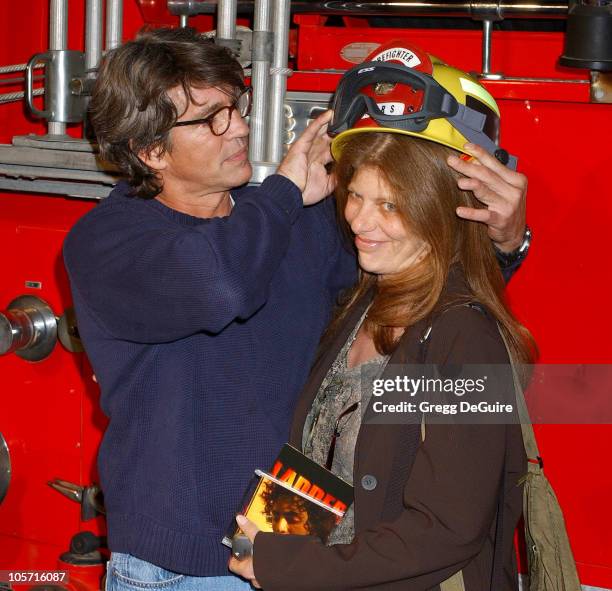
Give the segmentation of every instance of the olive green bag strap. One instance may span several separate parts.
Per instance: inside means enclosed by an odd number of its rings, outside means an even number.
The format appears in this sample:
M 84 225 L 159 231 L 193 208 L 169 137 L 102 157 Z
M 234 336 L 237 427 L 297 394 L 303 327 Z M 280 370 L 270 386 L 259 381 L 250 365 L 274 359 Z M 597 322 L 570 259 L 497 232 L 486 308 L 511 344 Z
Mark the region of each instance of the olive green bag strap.
M 518 416 L 520 421 L 524 446 L 528 460 L 528 472 L 524 477 L 523 508 L 526 542 L 529 570 L 529 591 L 581 591 L 581 588 L 561 509 L 552 487 L 543 472 L 543 463 L 530 419 L 521 383 L 506 338 L 499 326 L 500 334 L 508 352 L 512 371 Z M 459 571 L 440 584 L 440 591 L 466 591 L 462 571 Z M 426 431 L 424 417 L 421 423 L 421 439 L 425 441 Z
M 529 573 L 529 591 L 580 591 L 581 587 L 569 541 L 562 512 L 554 491 L 543 471 L 543 462 L 540 455 L 526 404 L 522 386 L 505 336 L 502 330 L 498 327 L 508 353 L 512 370 L 516 398 L 517 412 L 520 420 L 524 446 L 528 460 L 528 472 L 520 481 L 524 482 L 523 503 L 523 512 L 525 528 L 525 535 Z
M 465 588 L 462 571 L 460 570 L 453 575 L 448 579 L 440 583 L 440 591 L 465 591 Z

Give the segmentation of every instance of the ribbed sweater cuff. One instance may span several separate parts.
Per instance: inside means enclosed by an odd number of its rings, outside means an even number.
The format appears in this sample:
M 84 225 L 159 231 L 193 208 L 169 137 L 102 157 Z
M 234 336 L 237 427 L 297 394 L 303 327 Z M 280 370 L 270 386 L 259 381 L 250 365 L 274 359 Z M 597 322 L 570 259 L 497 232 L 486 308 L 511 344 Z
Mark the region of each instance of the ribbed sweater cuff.
M 270 199 L 277 203 L 287 214 L 292 225 L 295 222 L 303 209 L 303 202 L 302 195 L 298 187 L 291 181 L 287 178 L 281 175 L 274 174 L 266 178 L 260 186 L 260 190 L 264 191 Z

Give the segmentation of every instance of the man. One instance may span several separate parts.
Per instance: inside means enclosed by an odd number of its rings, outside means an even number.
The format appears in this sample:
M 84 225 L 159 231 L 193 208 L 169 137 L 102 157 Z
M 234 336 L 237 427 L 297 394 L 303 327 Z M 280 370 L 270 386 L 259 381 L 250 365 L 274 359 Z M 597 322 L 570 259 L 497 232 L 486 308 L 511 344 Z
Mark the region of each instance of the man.
M 322 507 L 308 501 L 303 497 L 290 490 L 271 481 L 266 481 L 266 485 L 260 496 L 263 501 L 263 508 L 262 513 L 266 520 L 272 527 L 273 532 L 283 534 L 308 535 L 315 535 L 325 541 L 338 520 L 335 514 Z
M 103 157 L 119 166 L 130 179 L 73 227 L 63 248 L 81 335 L 101 389 L 101 407 L 111 419 L 99 451 L 99 467 L 107 512 L 108 540 L 112 554 L 108 572 L 108 591 L 153 585 L 200 589 L 249 589 L 248 584 L 227 574 L 227 550 L 220 541 L 231 522 L 254 467 L 267 468 L 285 441 L 295 399 L 306 378 L 317 345 L 339 291 L 355 279 L 355 261 L 338 239 L 331 202 L 321 200 L 333 190 L 333 181 L 324 167 L 331 159 L 326 131 L 329 113 L 315 121 L 289 151 L 276 173 L 257 188 L 240 188 L 252 176 L 247 151 L 249 93 L 245 90 L 240 65 L 224 50 L 187 29 L 162 29 L 144 34 L 105 56 L 92 98 L 92 120 Z M 493 185 L 484 166 L 457 162 L 490 209 L 462 212 L 490 224 L 492 239 L 508 251 L 520 244 L 524 224 L 521 213 L 525 187 L 512 186 L 496 176 Z

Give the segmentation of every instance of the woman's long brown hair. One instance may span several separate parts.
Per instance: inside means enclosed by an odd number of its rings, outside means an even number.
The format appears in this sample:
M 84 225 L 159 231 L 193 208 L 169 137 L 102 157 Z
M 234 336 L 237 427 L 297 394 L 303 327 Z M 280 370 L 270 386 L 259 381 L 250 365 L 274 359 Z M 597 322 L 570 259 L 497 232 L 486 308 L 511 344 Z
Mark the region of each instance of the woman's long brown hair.
M 348 138 L 335 168 L 338 181 L 336 196 L 339 220 L 343 220 L 350 181 L 359 168 L 369 167 L 379 172 L 391 191 L 391 198 L 403 218 L 408 230 L 415 233 L 430 246 L 429 254 L 409 269 L 394 275 L 376 277 L 362 270 L 359 282 L 349 296 L 341 314 L 330 327 L 330 333 L 352 305 L 375 283 L 376 293 L 365 322 L 365 328 L 371 334 L 378 353 L 390 354 L 397 345 L 397 328 L 407 328 L 436 311 L 457 303 L 440 299 L 452 265 L 457 264 L 462 267 L 471 295 L 465 300 L 480 302 L 495 317 L 508 341 L 514 359 L 523 364 L 534 360 L 536 348 L 532 336 L 513 316 L 504 298 L 504 281 L 485 225 L 460 219 L 455 212 L 457 206 L 482 207 L 471 192 L 461 190 L 457 185 L 458 174 L 445 163 L 448 155 L 457 153 L 449 148 L 429 141 L 394 133 L 370 132 Z M 345 231 L 350 234 L 348 226 L 344 221 Z

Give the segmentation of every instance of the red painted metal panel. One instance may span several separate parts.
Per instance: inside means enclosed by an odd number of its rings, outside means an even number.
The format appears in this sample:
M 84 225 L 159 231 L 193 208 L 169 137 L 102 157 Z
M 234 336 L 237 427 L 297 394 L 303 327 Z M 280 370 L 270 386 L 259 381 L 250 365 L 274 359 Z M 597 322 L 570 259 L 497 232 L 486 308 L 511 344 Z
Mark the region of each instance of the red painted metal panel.
M 300 70 L 346 69 L 358 62 L 358 57 L 350 61 L 344 58 L 351 54 L 357 56 L 364 51 L 355 45 L 353 53 L 349 51 L 351 44 L 381 44 L 396 38 L 407 38 L 416 45 L 466 71 L 481 71 L 481 54 L 482 32 L 470 30 L 455 30 L 379 28 L 329 27 L 312 23 L 312 17 L 297 16 L 293 19 L 299 23 L 297 66 Z M 553 77 L 558 78 L 583 79 L 587 77 L 585 72 L 559 66 L 558 59 L 563 49 L 563 35 L 559 33 L 525 32 L 521 31 L 494 31 L 492 35 L 491 58 L 491 72 L 502 72 L 505 76 Z
M 612 132 L 612 105 L 559 102 L 552 100 L 499 101 L 505 124 L 502 130 L 505 145 L 521 157 L 520 167 L 529 177 L 528 219 L 534 230 L 533 250 L 521 270 L 510 284 L 509 293 L 514 308 L 533 333 L 540 347 L 542 363 L 610 363 L 612 359 L 612 343 L 608 337 L 612 329 L 612 318 L 609 310 L 612 281 L 605 271 L 606 234 L 612 222 L 612 202 L 607 170 L 609 163 L 609 138 Z M 612 589 L 612 511 L 609 505 L 612 482 L 608 452 L 612 430 L 611 425 L 539 425 L 536 430 L 547 473 L 562 505 L 582 582 Z
M 0 429 L 7 441 L 11 455 L 12 481 L 7 495 L 0 507 L 0 569 L 56 569 L 60 554 L 68 550 L 71 537 L 83 529 L 103 533 L 104 524 L 100 519 L 82 523 L 79 506 L 48 487 L 47 482 L 57 477 L 81 485 L 88 485 L 95 481 L 95 456 L 105 421 L 97 406 L 97 387 L 92 383 L 85 356 L 68 352 L 58 343 L 49 358 L 36 363 L 26 362 L 13 354 L 0 358 L 2 393 L 0 397 Z M 4 276 L 0 284 L 0 308 L 4 309 L 11 300 L 22 294 L 35 295 L 47 301 L 58 317 L 71 305 L 68 283 L 61 258 L 61 246 L 66 233 L 77 218 L 94 205 L 90 202 L 48 196 L 0 193 L 0 262 Z M 0 3 L 0 65 L 26 63 L 34 53 L 47 51 L 48 43 L 48 0 L 33 0 L 19 9 L 15 3 Z M 46 125 L 25 115 L 23 102 L 0 105 L 0 142 L 9 143 L 15 134 L 45 133 Z M 68 49 L 83 49 L 84 1 L 69 0 L 69 22 Z M 126 32 L 133 34 L 137 6 L 126 1 Z M 85 571 L 90 580 L 97 580 L 89 589 L 99 588 L 100 570 L 92 577 L 92 568 Z M 22 84 L 0 86 L 1 93 L 23 90 Z M 68 134 L 79 137 L 80 125 L 68 125 Z M 39 281 L 41 289 L 26 288 L 25 281 Z M 80 573 L 75 571 L 71 588 L 78 589 Z M 0 80 L 23 75 L 22 72 L 0 76 Z
M 9 447 L 13 471 L 11 484 L 6 498 L 0 507 L 0 568 L 24 568 L 51 567 L 61 552 L 67 551 L 70 537 L 81 529 L 79 507 L 46 485 L 49 480 L 59 478 L 79 484 L 90 484 L 95 450 L 89 441 L 89 449 L 84 449 L 85 435 L 94 430 L 98 441 L 101 433 L 101 419 L 92 420 L 92 389 L 82 378 L 83 355 L 70 354 L 58 343 L 48 359 L 33 363 L 12 355 L 0 357 L 0 372 L 3 384 L 3 394 L 0 398 L 1 429 Z M 58 317 L 71 305 L 67 280 L 61 257 L 61 246 L 67 230 L 93 204 L 54 197 L 0 194 L 0 248 L 4 280 L 0 285 L 0 306 L 4 307 L 18 295 L 27 294 L 34 295 L 46 301 Z M 26 281 L 39 282 L 40 290 L 26 287 Z M 25 552 L 24 540 L 28 540 L 32 555 Z
M 612 319 L 608 310 L 611 281 L 607 272 L 608 228 L 612 226 L 612 197 L 608 181 L 609 139 L 612 135 L 612 106 L 590 104 L 588 85 L 582 82 L 493 81 L 485 83 L 501 105 L 503 146 L 520 157 L 519 168 L 530 177 L 528 219 L 534 230 L 533 250 L 508 290 L 515 311 L 535 335 L 541 349 L 541 363 L 610 363 L 612 359 Z M 45 485 L 55 476 L 86 485 L 96 480 L 95 455 L 105 421 L 97 405 L 97 387 L 91 379 L 91 370 L 83 355 L 68 353 L 59 344 L 47 360 L 31 364 L 12 355 L 0 358 L 2 389 L 0 400 L 0 429 L 8 440 L 13 457 L 14 481 L 0 510 L 0 568 L 54 568 L 73 534 L 86 529 L 103 533 L 102 522 L 81 522 L 77 506 Z M 542 425 L 536 427 L 547 471 L 565 511 L 569 531 L 583 583 L 612 589 L 612 511 L 609 506 L 612 478 L 607 455 L 612 428 L 606 425 L 570 426 Z M 77 200 L 20 194 L 0 194 L 0 308 L 22 293 L 33 293 L 48 301 L 58 316 L 70 305 L 70 295 L 61 259 L 61 241 L 73 222 L 94 204 Z M 587 81 L 586 72 L 561 68 L 556 63 L 563 39 L 556 33 L 495 32 L 493 38 L 493 70 L 510 75 Z M 381 42 L 403 34 L 399 29 L 368 29 L 362 20 L 352 20 L 347 28 L 321 27 L 325 19 L 300 16 L 296 49 L 297 65 L 302 69 L 344 69 L 352 65 L 341 58 L 341 49 L 351 42 Z M 34 52 L 46 49 L 48 0 L 31 0 L 26 11 L 15 10 L 13 2 L 0 4 L 0 65 L 25 62 Z M 466 70 L 480 69 L 480 32 L 467 31 L 412 30 L 408 33 L 416 44 Z M 131 38 L 144 22 L 176 24 L 177 19 L 165 13 L 163 0 L 125 0 L 125 39 Z M 8 142 L 13 135 L 43 131 L 43 125 L 24 116 L 22 104 L 0 105 L 0 142 Z M 289 89 L 332 92 L 339 77 L 338 72 L 296 72 L 289 80 Z M 70 49 L 83 48 L 83 2 L 70 0 Z M 41 280 L 41 290 L 25 289 L 25 280 Z M 191 22 L 207 29 L 210 17 L 199 17 Z M 80 589 L 94 589 L 96 573 Z M 79 127 L 71 125 L 71 134 L 79 133 Z M 3 92 L 19 88 L 1 87 Z

